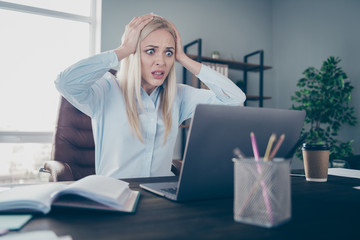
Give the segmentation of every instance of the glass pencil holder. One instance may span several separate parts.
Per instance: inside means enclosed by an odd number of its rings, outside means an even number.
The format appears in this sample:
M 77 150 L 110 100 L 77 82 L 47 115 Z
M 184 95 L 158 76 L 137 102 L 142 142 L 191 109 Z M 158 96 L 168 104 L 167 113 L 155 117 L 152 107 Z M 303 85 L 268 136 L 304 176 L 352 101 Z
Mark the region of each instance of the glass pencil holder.
M 283 159 L 274 159 L 271 161 L 263 161 L 263 159 L 256 161 L 253 159 L 233 159 L 234 163 L 234 221 L 269 228 L 277 226 L 291 219 L 291 207 L 290 162 Z

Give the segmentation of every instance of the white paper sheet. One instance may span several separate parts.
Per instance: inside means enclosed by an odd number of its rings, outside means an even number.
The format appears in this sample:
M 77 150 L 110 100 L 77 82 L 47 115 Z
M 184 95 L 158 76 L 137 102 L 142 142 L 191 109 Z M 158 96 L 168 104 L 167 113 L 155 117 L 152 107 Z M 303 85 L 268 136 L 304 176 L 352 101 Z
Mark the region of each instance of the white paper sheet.
M 341 168 L 329 168 L 328 170 L 328 174 L 331 175 L 339 176 L 344 177 L 356 178 L 360 179 L 360 170 L 349 169 Z
M 349 169 L 341 168 L 329 168 L 328 170 L 328 174 L 330 175 L 339 176 L 343 177 L 356 178 L 360 179 L 360 170 Z M 360 186 L 355 186 L 357 187 L 352 187 L 355 189 L 360 190 Z

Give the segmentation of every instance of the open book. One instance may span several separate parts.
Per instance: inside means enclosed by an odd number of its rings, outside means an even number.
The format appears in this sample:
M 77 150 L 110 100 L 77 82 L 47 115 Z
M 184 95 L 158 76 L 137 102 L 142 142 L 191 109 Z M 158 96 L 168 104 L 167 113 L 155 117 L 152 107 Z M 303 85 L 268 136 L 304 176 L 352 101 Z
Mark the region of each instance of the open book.
M 41 212 L 45 214 L 50 211 L 52 205 L 59 206 L 96 209 L 113 211 L 130 212 L 134 212 L 136 208 L 140 192 L 131 190 L 128 183 L 123 181 L 112 178 L 99 175 L 91 175 L 70 184 L 60 183 L 48 183 L 33 185 L 18 186 L 0 192 L 0 211 L 21 212 Z

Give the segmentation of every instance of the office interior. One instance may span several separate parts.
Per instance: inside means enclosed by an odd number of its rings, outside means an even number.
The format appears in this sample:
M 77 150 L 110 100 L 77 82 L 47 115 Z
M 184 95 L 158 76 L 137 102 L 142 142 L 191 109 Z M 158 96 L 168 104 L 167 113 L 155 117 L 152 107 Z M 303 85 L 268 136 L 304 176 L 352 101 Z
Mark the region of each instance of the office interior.
M 100 3 L 100 31 L 97 53 L 114 49 L 119 46 L 125 26 L 133 17 L 152 12 L 172 21 L 180 32 L 184 45 L 196 39 L 202 38 L 202 55 L 209 58 L 213 51 L 219 51 L 221 59 L 233 60 L 242 62 L 246 54 L 260 50 L 264 50 L 264 64 L 272 68 L 264 72 L 264 95 L 272 98 L 264 100 L 264 108 L 290 109 L 292 105 L 291 97 L 297 89 L 296 85 L 304 70 L 311 66 L 318 68 L 330 55 L 341 58 L 340 66 L 350 79 L 353 86 L 351 105 L 355 110 L 355 116 L 360 120 L 360 73 L 360 69 L 357 65 L 360 61 L 360 31 L 358 25 L 360 21 L 360 1 L 355 0 L 171 0 L 93 0 Z M 208 200 L 200 202 L 175 203 L 142 190 L 136 214 L 128 215 L 82 210 L 55 210 L 47 216 L 36 215 L 23 229 L 23 233 L 38 230 L 51 230 L 59 235 L 70 235 L 75 239 L 238 239 L 302 239 L 306 238 L 349 239 L 357 239 L 356 227 L 359 207 L 359 190 L 353 190 L 354 186 L 359 186 L 358 178 L 348 179 L 331 176 L 328 185 L 306 182 L 304 176 L 298 177 L 292 176 L 292 219 L 278 228 L 267 229 L 236 223 L 233 218 L 233 199 Z M 360 137 L 359 126 L 350 126 L 344 125 L 339 132 L 339 138 L 344 141 L 354 140 L 353 147 L 355 155 L 360 155 Z M 248 82 L 248 93 L 256 95 L 259 90 L 258 74 L 251 73 Z M 244 78 L 242 71 L 229 70 L 229 78 L 235 82 Z M 181 140 L 179 135 L 172 159 L 180 159 L 182 155 Z M 11 176 L 0 176 L 0 183 L 25 183 Z M 292 163 L 292 169 L 303 169 L 303 162 L 295 157 Z M 5 134 L 2 134 L 0 125 L 0 145 L 13 140 Z M 177 82 L 182 83 L 182 67 L 176 64 Z M 47 175 L 37 171 L 41 181 L 48 181 Z M 258 101 L 248 101 L 247 106 L 258 107 Z M 137 181 L 129 184 L 140 191 Z M 258 57 L 253 57 L 250 62 L 258 63 Z M 52 160 L 49 152 L 45 160 Z M 191 53 L 196 53 L 196 48 L 190 48 Z M 51 83 L 57 78 L 55 74 L 53 79 L 48 79 Z M 51 139 L 46 135 L 45 140 L 50 143 Z M 28 140 L 26 133 L 22 139 Z
M 153 12 L 170 20 L 176 25 L 182 37 L 183 45 L 200 38 L 202 42 L 202 56 L 209 57 L 213 51 L 219 51 L 221 59 L 236 61 L 243 61 L 245 54 L 260 50 L 264 50 L 264 64 L 272 69 L 264 71 L 264 96 L 272 97 L 264 101 L 264 108 L 271 108 L 290 109 L 294 102 L 290 100 L 297 88 L 296 83 L 301 78 L 304 70 L 311 66 L 320 68 L 322 63 L 330 56 L 340 57 L 341 61 L 340 66 L 349 77 L 354 88 L 351 103 L 355 110 L 355 116 L 360 120 L 360 110 L 358 104 L 360 96 L 359 69 L 357 65 L 360 59 L 358 44 L 360 37 L 360 32 L 357 27 L 360 18 L 357 13 L 360 8 L 360 2 L 355 0 L 318 0 L 314 1 L 308 0 L 227 0 L 223 1 L 211 0 L 184 1 L 164 0 L 149 1 L 145 0 L 130 1 L 114 0 L 103 0 L 98 7 L 100 32 L 97 52 L 110 50 L 116 48 L 120 43 L 125 26 L 133 17 Z M 354 140 L 353 147 L 355 156 L 360 154 L 360 137 L 357 130 L 358 126 L 352 126 L 344 125 L 339 132 L 339 139 L 343 141 Z M 258 74 L 249 74 L 247 90 L 249 94 L 257 95 L 259 90 Z M 229 69 L 229 78 L 235 82 L 243 79 L 243 72 Z M 180 134 L 174 152 L 173 159 L 181 159 L 182 153 Z M 182 67 L 177 63 L 176 70 L 178 83 L 182 82 Z M 294 168 L 302 168 L 302 162 L 294 157 Z M 248 101 L 247 106 L 259 106 L 257 101 Z M 258 63 L 260 59 L 256 56 L 248 61 Z M 196 47 L 192 47 L 188 52 L 196 54 Z

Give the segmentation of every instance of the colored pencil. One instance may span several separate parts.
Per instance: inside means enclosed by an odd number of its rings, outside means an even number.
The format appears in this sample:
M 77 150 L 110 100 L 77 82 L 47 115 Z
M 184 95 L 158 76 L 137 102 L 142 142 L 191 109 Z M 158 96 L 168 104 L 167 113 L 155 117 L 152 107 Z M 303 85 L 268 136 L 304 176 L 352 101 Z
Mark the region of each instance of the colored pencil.
M 258 161 L 259 161 L 260 157 L 259 158 L 259 153 L 256 140 L 255 135 L 252 131 L 250 134 L 252 146 L 253 151 L 255 160 Z
M 267 212 L 271 223 L 273 223 L 273 215 L 271 207 L 269 200 L 269 196 L 268 196 L 266 187 L 265 183 L 263 179 L 261 179 L 262 193 Z M 260 158 L 259 157 L 259 153 L 256 140 L 255 134 L 252 131 L 250 134 L 253 151 L 255 159 L 255 160 L 257 163 L 257 170 L 259 175 L 262 175 L 262 172 L 261 167 L 259 163 Z
M 285 134 L 282 134 L 279 139 L 271 153 L 269 157 L 270 162 L 275 156 L 283 142 L 285 137 Z
M 268 161 L 272 159 L 270 157 L 269 159 L 271 149 L 273 144 L 276 139 L 276 134 L 272 133 L 270 137 L 268 143 L 264 157 L 264 161 Z

